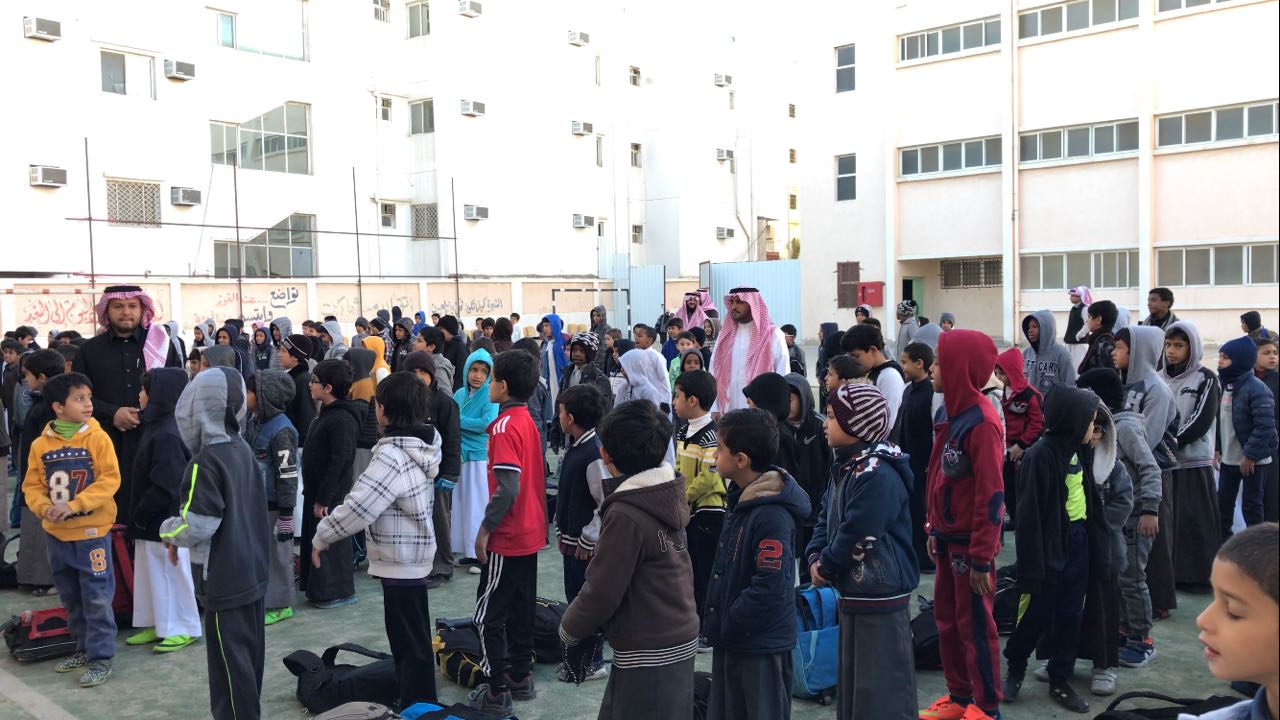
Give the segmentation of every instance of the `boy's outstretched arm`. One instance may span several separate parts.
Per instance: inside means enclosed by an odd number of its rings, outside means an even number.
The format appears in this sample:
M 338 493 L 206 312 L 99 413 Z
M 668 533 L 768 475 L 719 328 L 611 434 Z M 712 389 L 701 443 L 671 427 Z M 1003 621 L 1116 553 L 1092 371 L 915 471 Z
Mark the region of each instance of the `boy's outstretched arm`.
M 225 502 L 218 477 L 202 471 L 198 462 L 192 461 L 179 486 L 179 516 L 167 519 L 161 524 L 160 539 L 167 544 L 189 548 L 208 543 L 219 528 L 225 508 Z

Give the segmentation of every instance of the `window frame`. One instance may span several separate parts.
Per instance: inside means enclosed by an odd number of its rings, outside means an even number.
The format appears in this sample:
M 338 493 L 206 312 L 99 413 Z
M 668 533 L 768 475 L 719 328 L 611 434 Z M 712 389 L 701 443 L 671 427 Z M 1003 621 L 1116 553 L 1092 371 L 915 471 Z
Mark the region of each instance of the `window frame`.
M 416 2 L 411 2 L 406 5 L 406 22 L 408 38 L 426 37 L 430 35 L 430 5 L 429 0 L 420 0 Z M 415 14 L 417 18 L 418 32 L 414 31 Z
M 644 245 L 644 228 L 643 224 L 632 224 L 631 226 L 630 239 L 632 245 Z
M 940 261 L 938 274 L 941 290 L 1003 287 L 1003 262 L 1001 256 L 982 256 L 969 258 L 948 258 Z M 959 272 L 958 283 L 948 280 L 948 270 Z
M 992 172 L 1003 165 L 1002 137 L 998 135 L 968 138 L 898 148 L 897 178 L 899 181 L 923 178 Z M 935 151 L 937 156 L 937 170 L 925 170 L 925 151 Z M 957 167 L 948 167 L 949 156 L 953 153 L 947 149 L 958 145 L 960 153 Z M 904 172 L 905 159 L 913 154 L 916 158 L 916 172 Z M 993 140 L 1000 149 L 996 162 L 989 162 L 988 150 Z M 982 151 L 981 164 L 971 164 L 970 153 L 977 145 Z
M 428 134 L 434 133 L 434 98 L 423 98 L 418 100 L 410 101 L 409 106 L 410 122 L 409 135 Z
M 391 11 L 390 0 L 372 0 L 372 4 L 374 9 L 373 14 L 375 20 L 386 23 L 390 23 L 390 19 Z
M 835 93 L 851 92 L 856 90 L 856 43 L 834 47 L 835 57 Z M 840 58 L 841 52 L 847 49 L 853 57 L 850 62 L 842 64 Z M 847 80 L 848 87 L 842 88 L 843 80 Z
M 1019 133 L 1019 165 L 1026 166 L 1050 165 L 1066 163 L 1086 162 L 1096 158 L 1128 157 L 1137 153 L 1136 136 L 1138 129 L 1138 119 L 1125 119 L 1097 123 L 1039 129 Z M 1082 155 L 1070 155 L 1070 134 L 1074 131 L 1088 130 L 1089 151 Z M 1044 151 L 1043 136 L 1056 133 L 1060 136 L 1060 153 L 1057 157 L 1042 158 Z M 1132 127 L 1135 142 L 1133 147 L 1119 148 L 1122 129 Z M 1097 151 L 1099 131 L 1110 132 L 1112 150 Z M 1034 158 L 1026 158 L 1027 142 L 1033 140 L 1036 150 Z
M 856 153 L 848 153 L 835 156 L 835 200 L 838 202 L 857 201 L 857 181 Z M 852 194 L 850 197 L 841 197 L 841 189 L 845 180 L 851 180 Z M 841 167 L 841 161 L 847 158 L 852 158 L 853 162 L 853 169 L 849 172 L 842 172 Z
M 1019 258 L 1020 266 L 1019 291 L 1036 291 L 1055 292 L 1067 290 L 1078 282 L 1094 288 L 1110 290 L 1134 289 L 1138 287 L 1137 269 L 1140 259 L 1136 248 L 1115 248 L 1109 249 L 1022 254 Z M 1025 264 L 1029 261 L 1037 263 L 1038 281 L 1035 287 L 1028 286 Z M 1072 270 L 1073 259 L 1084 261 L 1088 269 L 1088 276 L 1084 278 L 1073 277 Z M 1053 286 L 1046 284 L 1046 261 L 1052 257 L 1059 273 L 1054 273 Z M 1108 284 L 1106 280 L 1108 262 L 1112 263 L 1111 269 L 1117 284 Z
M 642 83 L 642 76 L 640 68 L 637 66 L 629 66 L 628 76 L 629 78 L 629 84 L 635 87 L 640 87 Z
M 643 145 L 640 143 L 630 143 L 630 167 L 635 168 L 643 168 Z
M 249 239 L 241 240 L 220 240 L 214 242 L 215 260 L 214 277 L 289 278 L 316 276 L 317 259 L 316 228 L 315 215 L 306 213 L 292 213 L 279 223 Z M 285 250 L 289 261 L 288 273 L 272 273 L 272 250 Z M 248 253 L 252 250 L 266 260 L 265 273 L 249 273 Z M 295 272 L 295 266 L 300 251 L 305 251 L 310 265 L 306 273 Z M 217 254 L 224 253 L 228 261 L 232 252 L 237 255 L 238 266 L 225 261 L 225 274 L 219 272 Z M 303 236 L 306 240 L 296 241 L 297 236 Z M 234 266 L 236 273 L 230 273 Z
M 898 64 L 909 63 L 927 62 L 962 53 L 977 54 L 1000 46 L 1003 36 L 1000 15 L 992 15 L 898 35 Z M 966 47 L 965 29 L 977 26 L 980 32 L 980 43 Z M 954 49 L 947 49 L 952 38 L 956 39 Z
M 1155 116 L 1155 152 L 1182 149 L 1196 149 L 1208 147 L 1220 147 L 1268 141 L 1278 134 L 1277 127 L 1280 122 L 1280 100 L 1266 100 L 1195 109 Z M 1209 138 L 1204 140 L 1187 141 L 1187 117 L 1206 114 L 1210 117 Z M 1220 138 L 1219 114 L 1241 110 L 1241 133 L 1239 137 Z M 1261 117 L 1255 118 L 1254 110 L 1269 109 L 1268 129 L 1264 132 L 1253 132 L 1253 124 Z M 1161 136 L 1166 126 L 1173 128 L 1172 122 L 1177 122 L 1179 132 L 1177 142 L 1165 142 Z
M 837 309 L 854 309 L 859 305 L 857 289 L 861 282 L 861 267 L 859 261 L 837 261 L 835 271 L 836 279 Z
M 392 98 L 384 96 L 378 96 L 378 102 L 377 109 L 379 117 L 382 121 L 392 121 Z
M 138 228 L 160 228 L 163 221 L 162 210 L 161 182 L 115 177 L 108 177 L 105 181 L 106 193 L 107 219 L 109 225 Z M 150 206 L 142 209 L 144 215 L 149 212 L 153 217 L 149 218 L 133 219 L 121 215 L 119 206 L 121 202 L 136 203 L 140 207 L 144 204 Z M 119 197 L 126 192 L 147 192 L 149 197 L 138 196 L 128 201 Z
M 210 128 L 219 127 L 223 129 L 222 160 L 215 159 L 212 132 L 211 137 L 210 159 L 212 164 L 236 165 L 239 169 L 313 175 L 313 154 L 309 104 L 289 101 L 244 123 L 236 124 L 210 120 Z M 291 163 L 297 161 L 293 154 L 300 149 L 304 150 L 305 168 L 297 171 L 291 169 Z M 283 169 L 268 166 L 271 156 L 283 152 L 279 161 L 284 163 Z M 233 131 L 236 142 L 233 157 L 226 142 L 228 132 Z M 304 127 L 301 132 L 295 132 L 292 124 L 300 119 L 294 116 L 301 109 L 301 122 Z M 277 121 L 284 130 L 267 128 L 265 124 Z
M 1276 264 L 1280 254 L 1280 245 L 1276 242 L 1255 242 L 1251 243 L 1229 243 L 1218 245 L 1194 245 L 1156 248 L 1157 277 L 1163 285 L 1171 287 L 1248 287 L 1258 285 L 1275 285 L 1280 278 L 1280 267 Z M 1219 254 L 1222 250 L 1240 249 L 1240 282 L 1218 282 L 1218 276 L 1221 269 Z M 1188 253 L 1202 253 L 1207 251 L 1209 260 L 1205 283 L 1187 283 Z M 1255 279 L 1255 252 L 1262 248 L 1269 248 L 1271 280 Z M 1176 254 L 1177 259 L 1178 282 L 1172 282 L 1173 278 L 1165 276 L 1167 258 Z
M 397 226 L 398 208 L 396 203 L 392 202 L 379 202 L 379 208 L 380 228 L 395 229 Z

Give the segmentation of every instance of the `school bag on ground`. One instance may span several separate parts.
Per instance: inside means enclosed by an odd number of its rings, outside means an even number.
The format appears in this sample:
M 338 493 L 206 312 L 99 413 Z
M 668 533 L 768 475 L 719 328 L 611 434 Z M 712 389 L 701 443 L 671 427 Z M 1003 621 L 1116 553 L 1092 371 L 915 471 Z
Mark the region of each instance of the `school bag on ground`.
M 473 688 L 483 680 L 484 674 L 481 665 L 483 652 L 479 635 L 471 618 L 436 618 L 436 633 L 433 643 L 437 664 L 444 675 L 462 687 Z
M 1217 695 L 1202 699 L 1184 698 L 1177 698 L 1150 691 L 1133 691 L 1122 694 L 1109 704 L 1105 712 L 1099 714 L 1095 720 L 1176 720 L 1182 713 L 1195 717 L 1242 702 L 1244 698 L 1221 696 Z M 1158 700 L 1165 704 L 1158 707 L 1123 710 L 1118 709 L 1118 706 L 1132 699 Z
M 393 659 L 389 654 L 371 650 L 358 644 L 344 643 L 326 649 L 321 657 L 305 650 L 299 650 L 285 657 L 282 662 L 298 679 L 296 697 L 311 713 L 321 713 L 351 702 L 378 703 L 391 706 L 399 700 L 398 680 Z M 363 665 L 338 664 L 334 661 L 340 651 L 370 658 L 374 661 Z
M 535 613 L 533 627 L 533 644 L 536 663 L 559 663 L 563 658 L 563 648 L 559 633 L 559 626 L 567 607 L 564 602 L 538 597 L 535 601 Z
M 938 633 L 934 611 L 934 603 L 923 596 L 917 596 L 919 612 L 910 622 L 915 668 L 919 670 L 938 670 L 942 668 Z
M 838 604 L 838 595 L 834 588 L 806 586 L 796 590 L 797 618 L 797 646 L 792 650 L 793 681 L 792 696 L 804 699 L 813 699 L 824 705 L 832 697 L 837 683 L 839 647 Z
M 363 702 L 350 702 L 338 706 L 332 709 L 314 716 L 314 720 L 400 720 L 402 716 L 397 714 L 388 707 L 382 704 Z
M 455 704 L 445 708 L 433 703 L 421 702 L 407 708 L 398 716 L 404 720 L 504 720 L 499 716 L 471 708 L 463 704 Z

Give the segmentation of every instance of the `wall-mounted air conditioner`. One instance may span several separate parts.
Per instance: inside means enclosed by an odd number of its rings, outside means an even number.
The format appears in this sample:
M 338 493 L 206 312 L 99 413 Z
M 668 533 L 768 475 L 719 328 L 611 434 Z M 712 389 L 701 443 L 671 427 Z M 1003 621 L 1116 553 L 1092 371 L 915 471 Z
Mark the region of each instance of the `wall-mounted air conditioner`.
M 24 35 L 26 38 L 37 39 L 52 42 L 61 39 L 61 29 L 60 22 L 41 18 L 24 17 Z
M 489 215 L 489 210 L 487 206 L 464 205 L 464 220 L 481 220 L 488 219 Z
M 482 4 L 474 0 L 460 0 L 458 7 L 458 11 L 461 15 L 474 18 L 482 14 Z
M 485 105 L 483 102 L 468 100 L 463 100 L 461 103 L 461 114 L 468 116 L 477 117 L 485 115 Z
M 194 63 L 185 62 L 170 60 L 165 60 L 164 65 L 164 70 L 166 78 L 184 81 L 194 79 L 195 77 L 195 67 Z
M 725 227 L 717 227 L 716 232 L 716 238 L 719 240 L 725 240 L 734 237 L 734 232 L 733 228 Z
M 716 151 L 717 160 L 720 161 L 732 160 L 734 157 L 734 151 L 731 149 L 725 149 L 721 148 Z
M 588 33 L 579 31 L 568 31 L 568 40 L 569 44 L 577 46 L 583 46 L 590 43 L 590 38 Z
M 728 74 L 715 74 L 714 81 L 717 86 L 724 87 L 732 85 L 732 76 Z
M 581 214 L 573 214 L 573 227 L 578 229 L 585 228 L 591 228 L 595 227 L 595 217 Z
M 592 123 L 580 121 L 571 121 L 571 132 L 575 135 L 591 135 L 593 132 L 593 127 Z
M 201 204 L 201 191 L 193 188 L 181 187 L 171 187 L 171 204 L 181 206 L 192 206 Z
M 58 167 L 39 165 L 31 165 L 29 171 L 29 181 L 31 186 L 42 187 L 61 187 L 67 185 L 67 170 Z

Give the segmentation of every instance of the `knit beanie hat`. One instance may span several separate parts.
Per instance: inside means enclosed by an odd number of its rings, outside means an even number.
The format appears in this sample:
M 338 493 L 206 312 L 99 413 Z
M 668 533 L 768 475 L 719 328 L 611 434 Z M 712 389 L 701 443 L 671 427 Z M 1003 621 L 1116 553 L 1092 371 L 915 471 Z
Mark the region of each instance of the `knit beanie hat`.
M 301 362 L 305 362 L 311 358 L 314 352 L 314 348 L 311 338 L 304 335 L 295 334 L 288 336 L 282 340 L 282 345 L 290 355 Z
M 1080 375 L 1076 382 L 1077 388 L 1092 390 L 1109 410 L 1116 411 L 1123 409 L 1125 400 L 1125 393 L 1122 380 L 1118 372 L 1110 368 L 1094 368 Z
M 458 336 L 460 327 L 458 319 L 450 314 L 442 317 L 437 325 L 439 328 L 453 336 Z
M 436 363 L 433 355 L 425 351 L 413 351 L 406 356 L 401 365 L 401 370 L 412 371 L 421 370 L 429 374 L 434 379 L 436 372 Z
M 889 415 L 887 403 L 883 395 L 876 386 L 869 384 L 850 384 L 842 386 L 831 392 L 828 398 L 828 404 L 841 428 L 848 434 L 869 443 L 884 441 L 889 435 Z
M 381 333 L 387 329 L 387 322 L 380 317 L 376 317 L 370 321 L 370 325 L 376 332 Z

